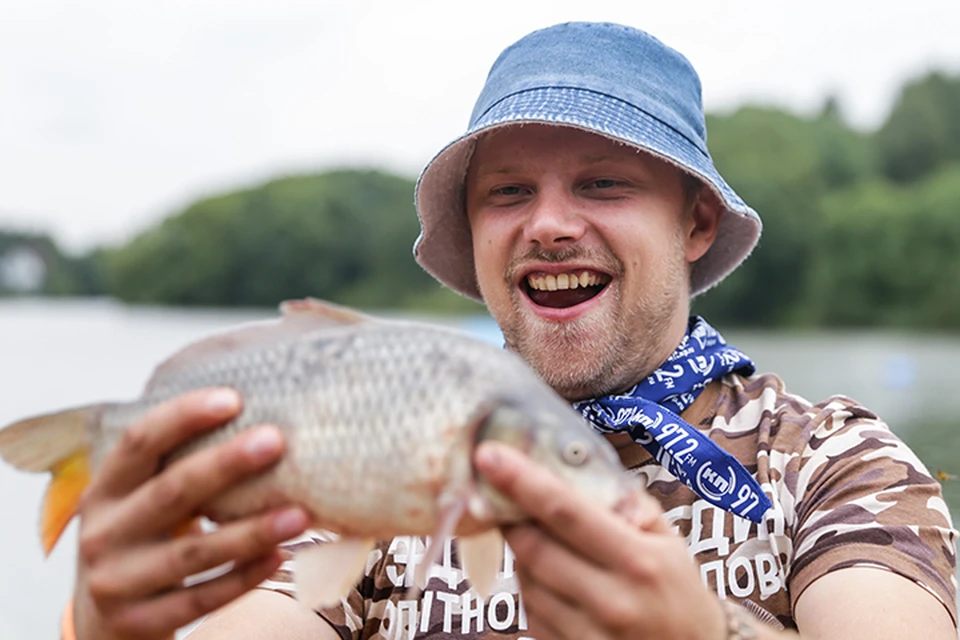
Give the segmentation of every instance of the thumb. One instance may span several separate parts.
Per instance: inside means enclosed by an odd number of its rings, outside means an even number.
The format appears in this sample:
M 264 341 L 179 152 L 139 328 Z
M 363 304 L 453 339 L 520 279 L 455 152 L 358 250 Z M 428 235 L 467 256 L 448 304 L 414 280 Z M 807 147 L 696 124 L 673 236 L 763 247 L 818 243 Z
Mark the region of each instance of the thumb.
M 663 517 L 663 511 L 659 502 L 647 492 L 644 488 L 637 486 L 628 493 L 617 506 L 616 511 L 622 517 L 632 526 L 642 531 L 665 534 L 671 532 L 670 526 Z

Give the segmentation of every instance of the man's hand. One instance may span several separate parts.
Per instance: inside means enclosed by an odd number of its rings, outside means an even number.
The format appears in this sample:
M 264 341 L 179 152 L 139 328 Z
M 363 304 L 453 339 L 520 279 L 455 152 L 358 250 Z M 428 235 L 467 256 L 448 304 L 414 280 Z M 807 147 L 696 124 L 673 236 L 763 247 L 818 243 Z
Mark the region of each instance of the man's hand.
M 476 463 L 488 482 L 518 503 L 531 516 L 533 521 L 505 528 L 504 534 L 516 557 L 516 570 L 532 636 L 540 640 L 596 638 L 624 639 L 661 638 L 720 640 L 726 637 L 725 617 L 717 598 L 705 588 L 687 552 L 684 541 L 670 531 L 655 500 L 649 496 L 637 496 L 642 502 L 638 515 L 629 522 L 617 514 L 601 509 L 569 489 L 568 485 L 514 449 L 493 443 L 484 443 L 477 452 Z
M 191 454 L 157 473 L 164 456 L 193 437 L 217 427 L 237 415 L 242 404 L 236 392 L 226 389 L 191 392 L 158 407 L 127 430 L 94 477 L 80 504 L 79 564 L 74 606 L 77 640 L 159 639 L 172 637 L 176 629 L 240 596 L 273 573 L 282 562 L 276 545 L 304 531 L 309 521 L 301 508 L 281 509 L 231 522 L 209 534 L 194 533 L 174 538 L 169 533 L 204 511 L 204 506 L 236 484 L 268 468 L 281 457 L 284 445 L 279 430 L 269 425 L 250 430 L 223 444 Z M 235 563 L 223 576 L 189 587 L 182 586 L 185 578 L 228 562 Z

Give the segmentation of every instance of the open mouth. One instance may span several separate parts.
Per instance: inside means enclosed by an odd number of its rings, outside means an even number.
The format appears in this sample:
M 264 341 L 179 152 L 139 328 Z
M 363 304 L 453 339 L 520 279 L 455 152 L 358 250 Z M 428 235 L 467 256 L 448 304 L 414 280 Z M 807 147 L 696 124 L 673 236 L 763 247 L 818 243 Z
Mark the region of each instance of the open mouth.
M 541 272 L 534 272 L 527 275 L 522 282 L 522 287 L 530 299 L 537 305 L 552 308 L 566 308 L 578 305 L 598 295 L 611 280 L 609 275 L 594 271 L 579 269 L 574 271 L 552 274 Z

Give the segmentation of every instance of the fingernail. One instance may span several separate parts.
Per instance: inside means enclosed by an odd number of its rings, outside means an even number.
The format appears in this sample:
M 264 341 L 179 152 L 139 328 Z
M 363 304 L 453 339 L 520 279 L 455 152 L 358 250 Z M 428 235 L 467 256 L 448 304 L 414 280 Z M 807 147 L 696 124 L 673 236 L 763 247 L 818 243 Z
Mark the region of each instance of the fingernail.
M 246 452 L 256 461 L 260 462 L 268 460 L 274 457 L 277 452 L 281 449 L 282 443 L 282 437 L 279 431 L 276 427 L 268 426 L 256 428 L 253 432 L 247 439 L 244 445 Z
M 273 520 L 273 527 L 276 534 L 284 538 L 289 538 L 302 532 L 308 526 L 307 517 L 303 510 L 299 508 L 290 508 L 279 513 Z
M 211 391 L 206 398 L 206 407 L 211 411 L 220 414 L 235 412 L 239 407 L 240 401 L 238 393 L 232 389 L 226 388 L 222 388 Z

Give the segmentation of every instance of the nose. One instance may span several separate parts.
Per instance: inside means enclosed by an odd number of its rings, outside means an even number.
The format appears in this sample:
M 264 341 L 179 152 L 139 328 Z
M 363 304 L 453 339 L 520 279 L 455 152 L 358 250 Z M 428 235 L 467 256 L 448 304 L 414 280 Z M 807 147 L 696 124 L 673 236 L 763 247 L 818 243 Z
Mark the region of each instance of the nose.
M 524 238 L 527 242 L 537 244 L 544 248 L 557 248 L 578 241 L 586 231 L 586 222 L 572 198 L 561 190 L 554 188 L 543 188 L 538 193 L 536 198 L 530 205 L 529 216 L 524 225 Z

